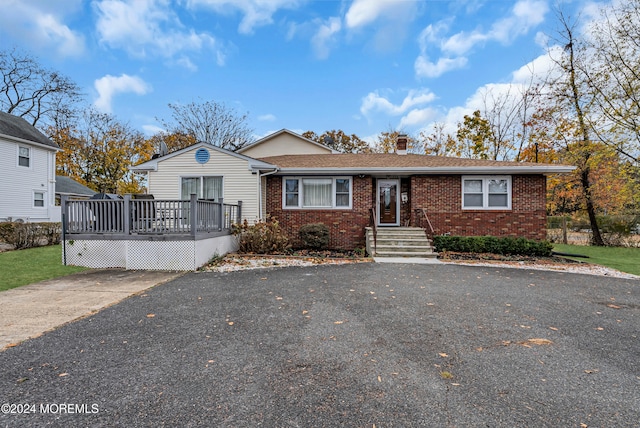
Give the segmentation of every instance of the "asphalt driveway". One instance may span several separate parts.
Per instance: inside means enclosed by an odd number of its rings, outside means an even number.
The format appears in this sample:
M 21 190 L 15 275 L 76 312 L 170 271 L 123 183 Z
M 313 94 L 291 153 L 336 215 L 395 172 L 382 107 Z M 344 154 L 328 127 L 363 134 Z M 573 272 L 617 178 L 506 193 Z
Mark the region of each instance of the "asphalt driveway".
M 189 274 L 49 333 L 0 352 L 0 426 L 148 426 L 285 427 L 538 426 L 637 427 L 640 420 L 640 281 L 553 272 L 444 265 L 365 264 Z

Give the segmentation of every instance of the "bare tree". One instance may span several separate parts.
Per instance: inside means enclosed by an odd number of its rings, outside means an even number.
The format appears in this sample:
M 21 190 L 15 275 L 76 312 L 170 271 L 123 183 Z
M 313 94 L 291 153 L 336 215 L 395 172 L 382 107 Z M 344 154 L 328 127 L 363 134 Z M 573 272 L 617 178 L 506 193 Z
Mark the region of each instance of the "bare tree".
M 56 71 L 45 69 L 32 57 L 14 49 L 10 51 L 0 51 L 0 72 L 2 76 L 2 82 L 0 82 L 0 108 L 5 112 L 24 118 L 33 125 L 45 125 L 57 127 L 62 122 L 68 123 L 76 114 L 75 106 L 81 101 L 82 95 L 78 85 L 65 76 Z
M 184 105 L 171 103 L 168 105 L 172 112 L 173 122 L 158 119 L 169 133 L 189 135 L 199 141 L 205 142 L 223 148 L 235 151 L 249 144 L 253 138 L 253 130 L 247 124 L 248 114 L 238 115 L 234 110 L 214 101 L 206 101 L 202 102 L 193 102 Z

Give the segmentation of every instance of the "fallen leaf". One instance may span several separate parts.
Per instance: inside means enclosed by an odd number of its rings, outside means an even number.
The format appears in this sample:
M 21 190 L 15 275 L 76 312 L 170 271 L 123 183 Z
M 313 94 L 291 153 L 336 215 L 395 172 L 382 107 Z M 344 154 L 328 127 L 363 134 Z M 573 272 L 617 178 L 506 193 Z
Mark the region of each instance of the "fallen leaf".
M 145 316 L 148 318 L 154 318 L 155 316 L 155 314 L 151 313 L 150 313 Z
M 18 344 L 16 343 L 11 343 L 5 346 L 8 348 L 10 348 L 18 346 Z
M 307 310 L 303 310 L 302 313 L 304 315 L 308 314 L 308 311 Z
M 337 320 L 339 321 L 335 321 L 334 324 L 339 324 L 337 325 L 342 324 L 344 323 L 344 320 Z
M 595 329 L 599 331 L 603 331 L 605 329 L 601 327 L 596 327 Z
M 61 377 L 68 376 L 68 373 L 62 373 L 57 376 Z
M 267 277 L 263 277 L 261 278 L 259 279 L 261 280 L 267 280 Z
M 381 378 L 382 377 L 378 375 L 377 380 L 378 378 L 378 382 L 382 382 Z
M 553 343 L 552 341 L 547 339 L 541 338 L 534 338 L 532 339 L 528 339 L 528 342 L 537 345 L 549 345 Z
M 276 300 L 283 300 L 283 297 L 279 296 L 276 296 Z
M 583 423 L 581 423 L 580 426 L 582 428 L 588 428 L 588 425 Z
M 549 329 L 556 331 L 558 331 L 558 328 L 554 327 L 549 327 Z
M 600 370 L 596 369 L 592 369 L 590 370 L 584 370 L 585 373 L 590 374 L 596 373 Z
M 208 363 L 214 363 L 214 360 L 208 360 Z
M 439 353 L 438 355 L 444 358 L 448 357 L 448 354 L 444 353 Z
M 229 321 L 228 324 L 229 326 L 233 326 L 234 324 L 234 322 L 233 321 Z
M 621 307 L 617 305 L 613 304 L 607 304 L 607 307 L 615 309 L 621 309 Z
M 458 383 L 451 383 L 452 386 L 460 386 L 460 384 Z

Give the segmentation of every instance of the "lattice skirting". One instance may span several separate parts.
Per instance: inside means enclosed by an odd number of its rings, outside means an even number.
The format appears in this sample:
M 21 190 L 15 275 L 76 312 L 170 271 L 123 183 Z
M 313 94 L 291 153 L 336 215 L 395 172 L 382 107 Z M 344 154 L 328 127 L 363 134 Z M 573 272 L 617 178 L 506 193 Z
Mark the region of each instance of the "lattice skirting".
M 195 270 L 207 263 L 213 256 L 222 255 L 237 249 L 237 245 L 234 237 L 229 235 L 200 240 L 178 241 L 102 240 L 69 240 L 65 242 L 66 264 L 70 265 L 83 266 L 93 268 L 124 268 L 134 270 L 161 270 L 184 271 Z M 65 258 L 63 253 L 63 262 Z

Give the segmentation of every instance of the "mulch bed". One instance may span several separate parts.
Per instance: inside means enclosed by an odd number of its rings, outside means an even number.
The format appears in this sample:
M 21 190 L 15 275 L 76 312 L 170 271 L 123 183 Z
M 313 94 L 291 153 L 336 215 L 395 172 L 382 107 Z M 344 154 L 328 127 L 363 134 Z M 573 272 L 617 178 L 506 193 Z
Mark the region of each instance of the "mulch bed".
M 554 263 L 571 264 L 579 264 L 583 262 L 573 260 L 559 256 L 542 257 L 518 255 L 502 255 L 490 253 L 476 253 L 454 252 L 441 252 L 438 257 L 440 260 L 447 261 L 459 261 L 506 262 L 522 262 L 546 264 Z

